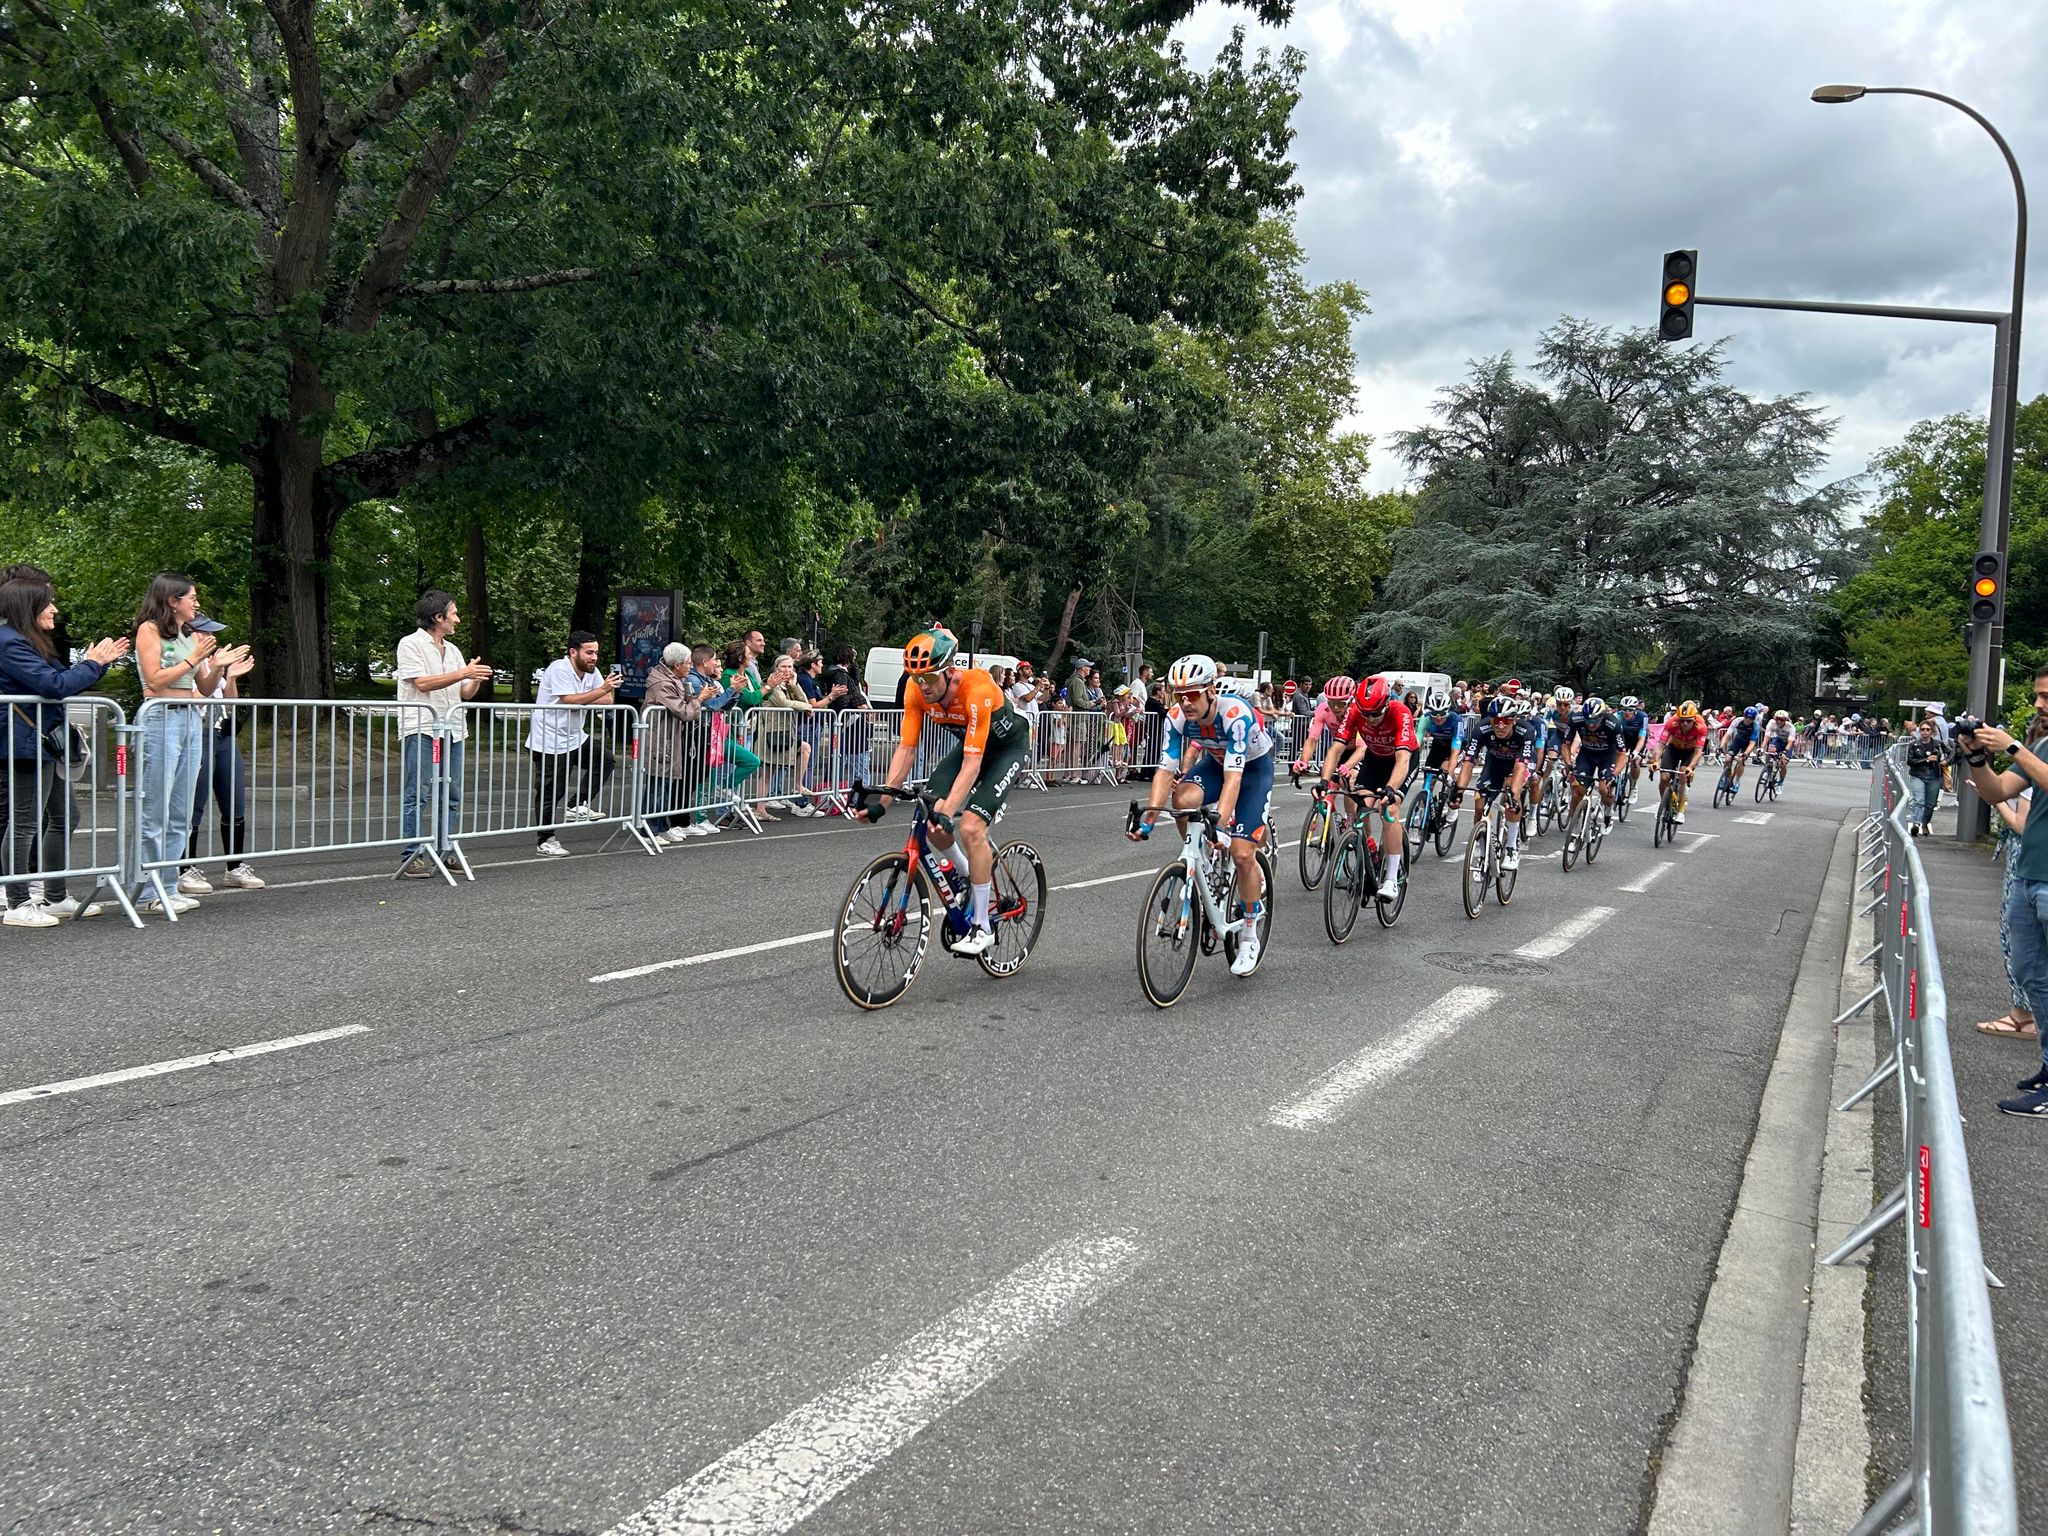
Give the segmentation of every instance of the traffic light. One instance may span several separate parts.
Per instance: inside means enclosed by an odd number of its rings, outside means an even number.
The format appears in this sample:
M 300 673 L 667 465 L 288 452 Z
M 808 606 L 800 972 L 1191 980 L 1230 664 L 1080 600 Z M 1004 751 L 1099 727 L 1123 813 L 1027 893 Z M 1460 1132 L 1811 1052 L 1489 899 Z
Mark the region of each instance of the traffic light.
M 1678 250 L 1664 256 L 1659 338 L 1667 342 L 1688 339 L 1693 335 L 1693 318 L 1697 250 Z
M 1968 614 L 1973 624 L 1996 624 L 2002 621 L 2004 586 L 2003 560 L 1997 552 L 1985 551 L 1978 554 L 1974 559 L 1968 597 Z

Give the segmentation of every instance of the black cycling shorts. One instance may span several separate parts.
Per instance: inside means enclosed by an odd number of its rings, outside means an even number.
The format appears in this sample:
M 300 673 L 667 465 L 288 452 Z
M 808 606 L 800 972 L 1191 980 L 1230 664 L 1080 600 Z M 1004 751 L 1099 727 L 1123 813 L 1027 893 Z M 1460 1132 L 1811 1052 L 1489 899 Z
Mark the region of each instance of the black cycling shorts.
M 1682 749 L 1667 741 L 1662 745 L 1660 757 L 1660 771 L 1674 771 L 1690 761 L 1692 756 L 1692 749 L 1686 748 Z
M 1382 756 L 1367 750 L 1356 768 L 1356 785 L 1359 790 L 1379 789 L 1387 787 L 1396 759 L 1393 755 Z
M 1526 759 L 1518 758 L 1508 759 L 1484 752 L 1481 756 L 1481 771 L 1479 776 L 1478 791 L 1481 795 L 1493 795 L 1507 788 L 1511 783 L 1516 769 L 1526 765 Z
M 962 810 L 975 812 L 990 827 L 1000 816 L 1008 794 L 1030 759 L 1030 733 L 1016 730 L 1006 741 L 989 740 L 976 782 Z M 964 760 L 964 741 L 956 742 L 932 771 L 925 787 L 934 797 L 942 801 L 950 792 Z
M 1432 735 L 1429 739 L 1424 763 L 1425 767 L 1442 768 L 1449 762 L 1453 751 L 1453 740 L 1450 736 Z
M 1581 785 L 1592 786 L 1599 775 L 1612 773 L 1618 756 L 1617 748 L 1596 749 L 1581 745 L 1575 759 L 1574 774 Z

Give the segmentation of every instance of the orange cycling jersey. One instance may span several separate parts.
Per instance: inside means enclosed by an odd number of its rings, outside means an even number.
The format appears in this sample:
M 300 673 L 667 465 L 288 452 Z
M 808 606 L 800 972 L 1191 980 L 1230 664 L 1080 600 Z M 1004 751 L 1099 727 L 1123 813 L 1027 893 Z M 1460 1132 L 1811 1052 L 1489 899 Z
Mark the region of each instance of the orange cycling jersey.
M 945 703 L 930 703 L 921 687 L 914 686 L 907 692 L 903 744 L 912 747 L 919 741 L 926 714 L 962 732 L 965 753 L 984 753 L 990 741 L 1005 743 L 1022 728 L 1022 721 L 990 674 L 976 668 L 962 668 L 954 670 Z

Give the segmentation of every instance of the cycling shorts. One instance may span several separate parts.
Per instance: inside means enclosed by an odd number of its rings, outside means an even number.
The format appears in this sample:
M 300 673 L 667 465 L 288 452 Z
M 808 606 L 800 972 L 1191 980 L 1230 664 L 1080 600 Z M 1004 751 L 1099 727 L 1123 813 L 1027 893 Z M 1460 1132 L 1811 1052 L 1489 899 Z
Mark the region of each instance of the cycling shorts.
M 1554 725 L 1546 727 L 1541 743 L 1541 750 L 1546 754 L 1554 753 L 1561 749 L 1562 741 L 1562 729 Z
M 1423 766 L 1428 767 L 1441 768 L 1447 765 L 1453 754 L 1453 741 L 1450 736 L 1432 735 L 1429 739 Z
M 1668 742 L 1662 746 L 1660 758 L 1660 771 L 1673 771 L 1690 761 L 1692 756 L 1692 749 L 1688 748 L 1682 749 Z
M 1621 746 L 1625 751 L 1632 752 L 1639 750 L 1643 742 L 1643 733 L 1624 731 L 1621 736 Z
M 1233 821 L 1227 829 L 1233 837 L 1253 839 L 1265 824 L 1267 806 L 1273 782 L 1276 753 L 1270 752 L 1249 761 L 1242 773 Z M 1214 804 L 1222 793 L 1224 770 L 1219 760 L 1204 752 L 1188 779 L 1201 786 L 1205 803 Z
M 1385 788 L 1389 783 L 1396 760 L 1392 755 L 1383 756 L 1367 751 L 1356 766 L 1356 786 L 1360 791 Z
M 1525 759 L 1517 758 L 1512 759 L 1504 758 L 1489 753 L 1482 755 L 1481 772 L 1479 776 L 1478 791 L 1481 795 L 1493 795 L 1509 787 L 1517 770 L 1527 766 Z
M 1618 755 L 1618 749 L 1612 747 L 1602 750 L 1581 745 L 1575 760 L 1574 772 L 1579 784 L 1591 787 L 1600 776 L 1612 774 Z
M 963 809 L 974 812 L 990 827 L 1000 818 L 1008 794 L 1028 764 L 1030 753 L 1030 732 L 1015 731 L 1005 740 L 998 740 L 992 734 L 982 759 L 980 773 Z M 965 743 L 957 741 L 935 767 L 925 785 L 928 792 L 942 801 L 950 792 L 963 763 Z

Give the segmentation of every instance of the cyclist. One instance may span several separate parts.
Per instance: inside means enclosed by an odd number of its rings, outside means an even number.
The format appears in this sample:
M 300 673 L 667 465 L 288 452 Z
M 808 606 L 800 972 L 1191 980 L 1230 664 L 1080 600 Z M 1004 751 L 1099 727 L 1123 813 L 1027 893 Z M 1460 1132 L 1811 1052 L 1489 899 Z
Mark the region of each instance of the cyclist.
M 954 666 L 958 639 L 943 627 L 935 626 L 914 636 L 904 649 L 903 668 L 917 685 L 906 694 L 902 733 L 888 766 L 887 785 L 900 789 L 911 771 L 926 716 L 959 731 L 960 738 L 930 773 L 926 788 L 937 800 L 930 819 L 932 845 L 944 856 L 957 841 L 964 853 L 972 889 L 970 931 L 952 945 L 953 954 L 972 958 L 995 943 L 989 917 L 995 858 L 988 831 L 1000 816 L 1008 794 L 1029 761 L 1029 723 L 1013 709 L 1005 692 L 981 669 Z
M 1630 790 L 1632 797 L 1638 784 L 1647 739 L 1651 724 L 1649 715 L 1640 697 L 1631 694 L 1622 696 L 1618 706 L 1621 728 L 1621 742 L 1627 770 L 1630 776 Z
M 1756 706 L 1746 706 L 1740 715 L 1733 718 L 1722 738 L 1721 745 L 1727 759 L 1727 772 L 1733 788 L 1739 794 L 1743 771 L 1750 753 L 1756 741 L 1759 723 Z
M 1567 761 L 1574 771 L 1571 790 L 1570 810 L 1575 813 L 1588 788 L 1597 783 L 1603 802 L 1604 830 L 1612 830 L 1614 818 L 1614 771 L 1622 746 L 1622 723 L 1620 714 L 1608 708 L 1603 698 L 1590 695 L 1569 718 L 1567 728 Z
M 1453 709 L 1449 691 L 1439 687 L 1432 687 L 1424 701 L 1424 712 L 1419 727 L 1419 738 L 1428 743 L 1423 768 L 1445 769 L 1456 753 L 1465 733 L 1467 717 Z
M 1480 769 L 1479 800 L 1507 790 L 1509 797 L 1504 807 L 1503 867 L 1511 871 L 1519 868 L 1518 840 L 1521 820 L 1521 793 L 1535 765 L 1537 730 L 1525 701 L 1512 696 L 1496 700 L 1497 706 L 1485 723 L 1475 725 L 1463 740 L 1457 774 L 1460 798 L 1469 784 L 1475 763 Z
M 1659 770 L 1659 788 L 1660 798 L 1674 771 L 1680 774 L 1678 809 L 1674 817 L 1675 824 L 1684 824 L 1687 799 L 1686 791 L 1705 749 L 1708 738 L 1708 727 L 1695 701 L 1685 699 L 1663 723 Z
M 1765 757 L 1775 763 L 1779 780 L 1782 785 L 1788 770 L 1793 728 L 1788 710 L 1778 709 L 1764 724 L 1762 747 Z
M 1355 690 L 1355 681 L 1347 675 L 1338 674 L 1327 680 L 1314 708 L 1305 737 L 1291 766 L 1296 774 L 1305 774 L 1311 770 L 1318 743 L 1341 724 Z
M 1358 684 L 1350 709 L 1326 755 L 1321 777 L 1326 787 L 1338 776 L 1340 756 L 1345 769 L 1355 771 L 1354 799 L 1363 807 L 1369 799 L 1380 804 L 1385 825 L 1381 842 L 1386 874 L 1375 899 L 1390 904 L 1400 879 L 1405 836 L 1400 827 L 1400 801 L 1413 759 L 1419 748 L 1414 718 L 1405 705 L 1394 698 L 1385 678 L 1375 675 Z
M 1550 697 L 1550 702 L 1539 706 L 1536 717 L 1538 754 L 1535 784 L 1537 808 L 1541 807 L 1546 791 L 1550 767 L 1563 748 L 1569 717 L 1576 700 L 1575 690 L 1561 684 Z
M 1168 671 L 1168 687 L 1174 702 L 1168 711 L 1162 755 L 1139 827 L 1129 835 L 1135 840 L 1145 838 L 1172 790 L 1175 810 L 1190 810 L 1213 802 L 1218 816 L 1217 840 L 1235 863 L 1237 891 L 1248 919 L 1230 969 L 1238 976 L 1249 975 L 1259 961 L 1258 925 L 1266 896 L 1256 855 L 1265 824 L 1274 767 L 1274 740 L 1250 703 L 1235 694 L 1222 693 L 1218 664 L 1205 654 L 1178 657 Z M 1181 775 L 1189 780 L 1175 787 Z

